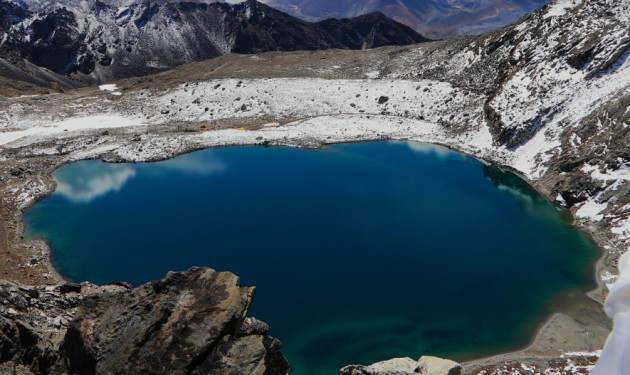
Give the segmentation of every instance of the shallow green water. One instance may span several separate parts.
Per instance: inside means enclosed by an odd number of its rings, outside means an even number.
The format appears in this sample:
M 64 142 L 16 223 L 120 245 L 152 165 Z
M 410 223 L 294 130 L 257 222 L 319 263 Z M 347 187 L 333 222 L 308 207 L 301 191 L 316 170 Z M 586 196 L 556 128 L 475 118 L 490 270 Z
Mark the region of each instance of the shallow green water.
M 592 264 L 599 254 L 584 235 L 567 225 L 567 218 L 512 174 L 442 148 L 417 143 L 391 142 L 338 145 L 319 150 L 244 147 L 206 150 L 158 163 L 131 165 L 88 161 L 65 166 L 54 173 L 59 185 L 55 193 L 35 205 L 25 216 L 27 238 L 42 237 L 51 244 L 54 265 L 70 280 L 100 283 L 124 280 L 137 284 L 163 277 L 166 272 L 201 265 L 232 271 L 241 277 L 243 284 L 259 287 L 250 314 L 270 323 L 273 335 L 281 339 L 295 374 L 335 374 L 344 364 L 369 363 L 394 357 L 428 354 L 461 359 L 507 351 L 525 345 L 547 313 L 548 303 L 561 292 L 592 287 Z

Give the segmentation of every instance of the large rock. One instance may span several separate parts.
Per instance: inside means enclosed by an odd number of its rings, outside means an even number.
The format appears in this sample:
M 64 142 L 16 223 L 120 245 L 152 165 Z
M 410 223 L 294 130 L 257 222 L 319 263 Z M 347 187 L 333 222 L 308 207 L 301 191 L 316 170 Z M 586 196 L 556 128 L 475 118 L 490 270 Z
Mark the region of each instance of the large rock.
M 436 357 L 430 356 L 422 356 L 418 361 L 418 372 L 424 375 L 460 375 L 461 371 L 461 365 L 453 361 Z
M 78 292 L 61 294 L 52 289 L 43 289 L 37 293 L 14 285 L 0 285 L 0 372 L 49 374 L 248 374 L 285 375 L 289 369 L 289 364 L 282 354 L 280 341 L 268 336 L 269 325 L 246 316 L 255 289 L 241 286 L 238 277 L 228 272 L 219 272 L 206 268 L 193 268 L 185 272 L 168 274 L 163 280 L 152 282 L 131 290 L 121 286 L 98 287 L 87 284 Z M 66 321 L 58 316 L 69 308 L 74 318 Z M 58 318 L 35 321 L 45 311 Z M 27 321 L 34 321 L 38 327 L 30 326 Z
M 54 349 L 51 340 L 47 340 L 48 335 L 24 322 L 17 320 L 8 319 L 0 316 L 0 373 L 9 373 L 5 370 L 11 367 L 11 373 L 28 373 L 27 369 L 35 373 L 42 374 L 50 373 L 53 367 L 59 359 L 58 355 Z M 10 363 L 11 366 L 4 367 L 4 363 Z M 29 366 L 16 366 L 21 363 Z
M 407 358 L 396 358 L 384 361 L 379 362 L 368 366 L 368 369 L 376 373 L 395 372 L 415 372 L 418 367 L 418 363 L 410 358 L 406 357 Z
M 340 375 L 461 375 L 461 365 L 453 361 L 429 356 L 423 356 L 417 362 L 410 358 L 397 358 L 375 363 L 369 366 L 357 365 L 346 366 L 340 370 Z
M 280 344 L 266 337 L 266 332 L 252 332 L 245 336 L 239 335 L 255 289 L 241 286 L 238 277 L 230 273 L 221 273 L 205 268 L 194 268 L 183 273 L 169 273 L 165 279 L 147 284 L 128 292 L 97 295 L 86 299 L 76 318 L 68 329 L 61 350 L 72 373 L 152 374 L 242 374 L 286 373 L 288 366 L 286 360 L 278 360 Z M 266 361 L 267 357 L 281 368 L 270 369 Z

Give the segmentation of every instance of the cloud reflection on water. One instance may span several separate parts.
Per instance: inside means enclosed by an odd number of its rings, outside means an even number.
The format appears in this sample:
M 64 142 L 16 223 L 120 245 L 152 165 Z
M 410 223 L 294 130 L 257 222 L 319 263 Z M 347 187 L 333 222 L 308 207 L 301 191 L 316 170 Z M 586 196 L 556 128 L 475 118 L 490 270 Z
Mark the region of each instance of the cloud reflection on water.
M 56 192 L 74 203 L 88 203 L 97 198 L 105 195 L 111 192 L 117 192 L 121 190 L 128 180 L 136 176 L 136 171 L 132 166 L 114 165 L 107 164 L 100 162 L 89 162 L 72 166 L 71 169 L 65 169 L 54 176 L 57 183 L 57 187 Z
M 417 153 L 428 155 L 433 155 L 440 159 L 456 159 L 465 159 L 465 156 L 446 147 L 438 145 L 416 141 L 407 141 L 407 146 L 412 150 Z
M 75 203 L 88 203 L 109 193 L 118 192 L 124 187 L 127 182 L 136 177 L 141 170 L 148 170 L 150 175 L 160 177 L 173 171 L 201 176 L 206 176 L 224 171 L 228 168 L 226 164 L 209 151 L 184 155 L 173 159 L 148 165 L 132 164 L 110 164 L 99 161 L 87 161 L 63 167 L 53 174 L 57 185 L 56 193 Z
M 182 155 L 176 158 L 154 164 L 155 166 L 164 169 L 177 171 L 183 173 L 188 173 L 203 176 L 207 176 L 213 174 L 222 172 L 227 169 L 227 165 L 210 150 L 205 150 L 207 151 Z

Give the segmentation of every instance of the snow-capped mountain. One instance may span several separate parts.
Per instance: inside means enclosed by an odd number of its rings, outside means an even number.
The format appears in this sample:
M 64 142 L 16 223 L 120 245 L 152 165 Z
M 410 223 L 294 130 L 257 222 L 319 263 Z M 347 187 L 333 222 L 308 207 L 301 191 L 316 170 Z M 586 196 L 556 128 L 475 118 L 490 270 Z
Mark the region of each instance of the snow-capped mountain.
M 330 18 L 349 18 L 379 11 L 396 20 L 413 28 L 422 34 L 435 39 L 451 37 L 466 34 L 477 34 L 498 28 L 549 2 L 549 0 L 316 0 L 261 0 L 261 2 L 304 20 L 314 22 Z M 22 4 L 32 11 L 51 11 L 60 6 L 66 6 L 88 11 L 97 0 L 12 0 Z M 185 0 L 99 0 L 104 4 L 115 7 L 127 7 L 149 1 L 155 4 L 163 4 L 169 2 L 181 2 Z M 222 3 L 237 4 L 246 0 L 186 0 L 186 2 L 203 3 Z
M 86 2 L 76 2 L 74 7 L 62 6 L 46 12 L 34 13 L 13 1 L 1 0 L 0 5 L 0 19 L 3 29 L 0 45 L 0 57 L 15 65 L 25 60 L 60 74 L 76 74 L 100 81 L 107 79 L 141 75 L 171 68 L 187 63 L 216 57 L 230 53 L 253 53 L 271 51 L 312 50 L 332 48 L 359 49 L 390 45 L 403 45 L 427 40 L 409 28 L 395 22 L 380 14 L 371 14 L 348 20 L 331 20 L 314 23 L 305 22 L 252 0 L 236 5 L 221 3 L 168 3 L 146 2 L 118 7 L 97 1 L 84 11 Z
M 174 1 L 164 0 L 12 0 L 31 11 L 36 12 L 47 11 L 51 11 L 59 7 L 70 7 L 87 11 L 98 1 L 109 6 L 116 7 L 127 7 L 138 4 L 149 2 L 156 4 L 164 4 Z M 185 2 L 202 3 L 227 3 L 223 0 L 194 0 Z M 180 3 L 184 1 L 176 1 Z
M 549 0 L 316 0 L 269 0 L 268 5 L 307 20 L 315 21 L 331 17 L 351 17 L 372 12 L 379 11 L 396 20 L 413 28 L 422 34 L 432 38 L 444 38 L 467 34 L 478 34 L 492 30 L 516 20 L 525 14 L 549 2 Z

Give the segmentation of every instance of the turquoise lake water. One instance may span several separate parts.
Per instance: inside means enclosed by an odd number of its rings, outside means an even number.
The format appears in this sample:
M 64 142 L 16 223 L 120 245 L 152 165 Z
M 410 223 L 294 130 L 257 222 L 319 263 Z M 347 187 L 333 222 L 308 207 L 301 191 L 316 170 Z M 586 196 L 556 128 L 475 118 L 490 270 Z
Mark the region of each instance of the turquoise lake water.
M 87 161 L 65 166 L 56 171 L 57 191 L 35 205 L 25 214 L 26 238 L 44 238 L 51 245 L 53 263 L 63 275 L 74 282 L 89 281 L 102 284 L 124 279 L 136 285 L 162 277 L 170 270 L 183 270 L 196 264 L 239 274 L 243 284 L 258 286 L 250 314 L 271 324 L 271 334 L 280 339 L 296 374 L 335 374 L 346 364 L 367 364 L 392 357 L 434 355 L 462 360 L 524 347 L 547 315 L 550 301 L 562 292 L 593 287 L 593 264 L 599 253 L 586 236 L 567 224 L 570 218 L 543 199 L 515 175 L 443 148 L 415 142 L 387 142 L 337 145 L 318 150 L 248 147 L 213 149 L 187 154 L 169 161 L 146 164 L 106 164 L 99 161 Z

